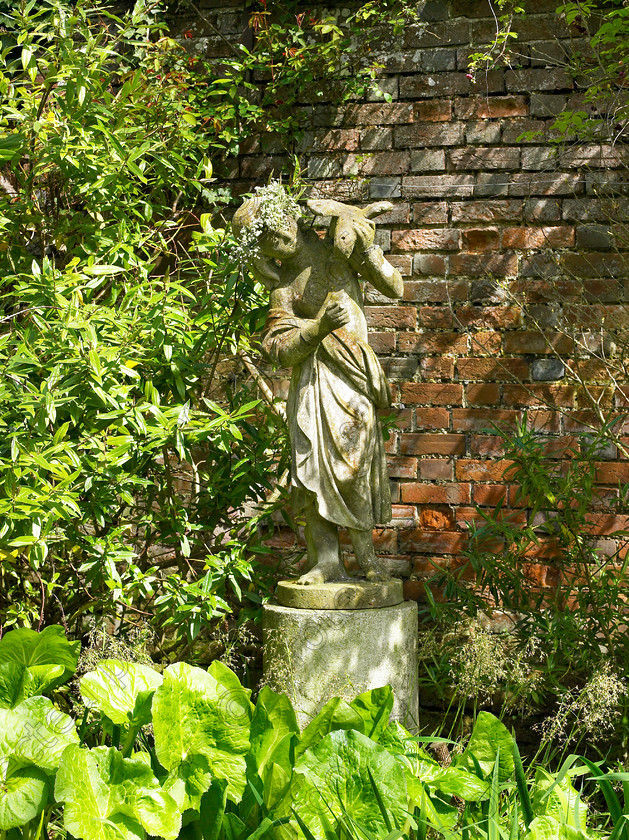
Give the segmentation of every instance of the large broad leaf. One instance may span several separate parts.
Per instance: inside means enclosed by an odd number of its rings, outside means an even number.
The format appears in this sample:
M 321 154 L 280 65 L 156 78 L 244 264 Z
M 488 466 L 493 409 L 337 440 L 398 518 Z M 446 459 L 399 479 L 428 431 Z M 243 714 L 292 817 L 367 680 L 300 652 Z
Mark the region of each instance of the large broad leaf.
M 530 823 L 528 832 L 525 836 L 525 840 L 589 840 L 594 836 L 582 830 L 555 819 L 549 816 L 538 816 Z
M 70 674 L 76 670 L 80 649 L 80 642 L 70 642 L 66 637 L 62 626 L 52 625 L 39 632 L 24 628 L 15 629 L 5 634 L 0 641 L 0 662 L 12 661 L 21 663 L 28 667 L 44 665 L 62 665 Z
M 503 782 L 513 773 L 514 769 L 513 751 L 514 739 L 502 722 L 489 712 L 481 711 L 478 715 L 468 744 L 464 752 L 456 762 L 456 766 L 467 770 L 471 773 L 476 773 L 479 766 L 484 778 L 489 777 L 492 773 L 497 756 L 499 755 L 499 781 Z
M 81 644 L 67 640 L 61 627 L 51 626 L 38 633 L 30 629 L 22 628 L 8 632 L 0 640 L 0 708 L 13 708 L 26 698 L 44 693 L 66 681 L 75 671 Z
M 548 773 L 542 768 L 537 768 L 531 792 L 531 802 L 534 815 L 551 817 L 576 829 L 586 831 L 587 809 L 579 794 L 570 782 L 569 778 L 565 776 L 557 783 L 552 775 Z
M 370 690 L 358 696 L 350 703 L 350 707 L 359 713 L 363 720 L 363 733 L 373 740 L 378 741 L 381 734 L 388 725 L 394 702 L 392 688 L 388 685 L 383 687 Z
M 407 819 L 407 791 L 403 768 L 399 762 L 382 747 L 361 733 L 353 730 L 335 730 L 304 754 L 295 767 L 295 773 L 301 776 L 300 783 L 291 789 L 292 807 L 316 838 L 325 838 L 327 823 L 331 824 L 336 836 L 342 820 L 353 821 L 361 831 L 372 832 L 377 836 L 384 836 L 389 831 L 383 809 L 391 826 L 401 828 Z
M 163 681 L 161 674 L 149 667 L 136 663 L 113 660 L 103 660 L 97 664 L 96 670 L 85 674 L 80 681 L 80 691 L 86 706 L 96 709 L 107 716 L 114 724 L 127 726 L 131 725 L 137 728 L 150 722 L 151 718 L 151 703 L 154 692 Z
M 155 693 L 153 701 L 153 721 L 157 759 L 169 771 L 173 794 L 181 799 L 182 782 L 186 786 L 192 774 L 197 780 L 204 775 L 203 762 L 198 757 L 205 760 L 205 767 L 215 778 L 227 780 L 227 797 L 236 802 L 241 799 L 245 786 L 245 758 L 250 746 L 249 735 L 253 708 L 249 699 L 249 692 L 243 688 L 235 674 L 220 662 L 214 662 L 207 671 L 182 663 L 171 665 L 164 671 L 164 680 Z M 187 807 L 199 808 L 199 801 L 184 802 Z M 210 777 L 205 788 L 209 787 Z
M 25 700 L 14 709 L 0 709 L 0 766 L 10 761 L 12 766 L 16 768 L 33 765 L 49 772 L 53 772 L 57 769 L 62 753 L 67 746 L 78 742 L 78 737 L 73 720 L 55 708 L 48 698 L 37 696 Z
M 337 696 L 330 699 L 310 722 L 304 730 L 301 739 L 296 747 L 296 757 L 298 758 L 331 732 L 339 730 L 354 730 L 364 733 L 364 721 L 362 715 L 345 701 Z
M 124 758 L 117 749 L 103 747 L 87 750 L 74 745 L 65 749 L 56 779 L 55 798 L 64 803 L 64 826 L 72 836 L 86 840 L 143 840 L 145 833 L 170 840 L 176 839 L 181 828 L 181 813 L 175 800 L 162 788 L 152 772 L 148 755 L 137 754 L 132 758 Z
M 0 775 L 0 831 L 6 831 L 12 828 L 24 826 L 41 812 L 45 806 L 48 798 L 48 780 L 45 772 L 35 767 L 27 767 L 10 772 L 5 776 Z

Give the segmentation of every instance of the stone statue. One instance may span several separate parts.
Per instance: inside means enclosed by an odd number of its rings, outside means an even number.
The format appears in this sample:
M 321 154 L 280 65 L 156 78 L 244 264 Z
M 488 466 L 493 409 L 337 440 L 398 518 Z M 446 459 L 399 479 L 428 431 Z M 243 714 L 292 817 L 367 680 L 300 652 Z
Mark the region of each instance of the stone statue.
M 291 489 L 294 512 L 303 514 L 310 570 L 297 582 L 309 584 L 348 580 L 340 556 L 338 527 L 348 529 L 358 565 L 368 581 L 383 581 L 389 577 L 375 555 L 372 533 L 373 525 L 391 520 L 391 501 L 382 433 L 376 411 L 390 404 L 389 388 L 378 359 L 369 345 L 360 279 L 366 280 L 387 297 L 398 298 L 403 294 L 403 279 L 374 242 L 375 224 L 370 218 L 392 207 L 389 202 L 379 202 L 362 209 L 330 200 L 308 200 L 307 205 L 315 216 L 331 216 L 329 231 L 324 241 L 291 209 L 265 211 L 264 188 L 244 203 L 234 215 L 233 228 L 241 242 L 257 241 L 247 258 L 254 275 L 271 289 L 269 314 L 262 341 L 263 352 L 276 365 L 293 368 L 287 410 L 292 452 Z

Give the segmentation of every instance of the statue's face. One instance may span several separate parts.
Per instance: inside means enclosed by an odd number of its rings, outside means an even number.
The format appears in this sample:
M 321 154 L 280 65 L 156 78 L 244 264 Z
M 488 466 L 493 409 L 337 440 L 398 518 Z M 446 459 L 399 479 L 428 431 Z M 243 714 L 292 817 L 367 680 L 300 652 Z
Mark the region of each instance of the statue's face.
M 260 249 L 264 255 L 271 258 L 280 260 L 292 257 L 298 251 L 299 243 L 300 233 L 297 221 L 294 217 L 286 217 L 283 226 L 269 227 L 263 234 L 260 239 Z

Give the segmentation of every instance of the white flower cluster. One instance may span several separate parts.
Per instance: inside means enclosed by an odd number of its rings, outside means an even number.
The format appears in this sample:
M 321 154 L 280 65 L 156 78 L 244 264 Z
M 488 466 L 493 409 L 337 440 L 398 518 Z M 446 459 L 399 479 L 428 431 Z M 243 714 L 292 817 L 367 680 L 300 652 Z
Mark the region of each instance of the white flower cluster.
M 234 258 L 241 263 L 247 263 L 260 254 L 258 245 L 260 238 L 265 231 L 282 229 L 289 218 L 299 219 L 302 214 L 294 196 L 289 193 L 280 181 L 272 180 L 268 185 L 255 188 L 254 195 L 245 204 L 242 209 L 247 208 L 247 219 L 238 235 L 238 244 L 234 251 Z

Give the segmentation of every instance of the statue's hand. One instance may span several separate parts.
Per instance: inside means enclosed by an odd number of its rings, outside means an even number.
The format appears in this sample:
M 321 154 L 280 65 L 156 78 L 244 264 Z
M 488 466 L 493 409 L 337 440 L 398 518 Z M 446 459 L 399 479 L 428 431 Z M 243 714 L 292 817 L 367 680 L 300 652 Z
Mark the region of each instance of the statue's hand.
M 365 217 L 358 216 L 352 220 L 354 230 L 356 234 L 356 249 L 359 254 L 363 252 L 373 244 L 375 235 L 375 224 L 372 220 Z
M 344 326 L 349 322 L 350 318 L 349 314 L 345 306 L 337 301 L 332 301 L 327 306 L 320 320 L 321 331 L 326 335 Z

